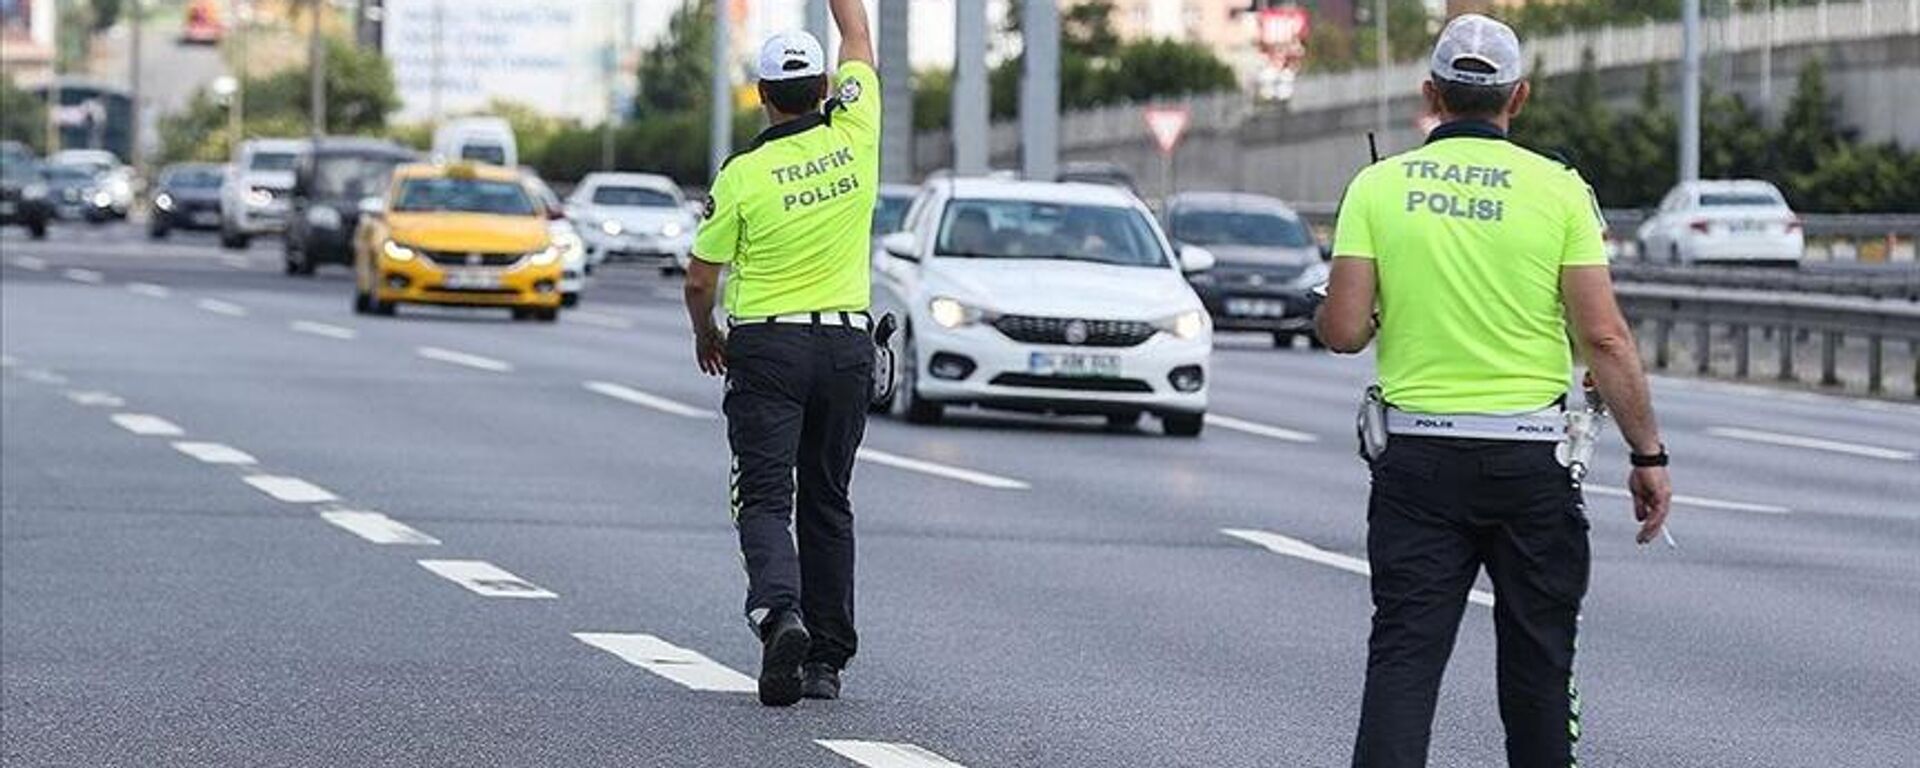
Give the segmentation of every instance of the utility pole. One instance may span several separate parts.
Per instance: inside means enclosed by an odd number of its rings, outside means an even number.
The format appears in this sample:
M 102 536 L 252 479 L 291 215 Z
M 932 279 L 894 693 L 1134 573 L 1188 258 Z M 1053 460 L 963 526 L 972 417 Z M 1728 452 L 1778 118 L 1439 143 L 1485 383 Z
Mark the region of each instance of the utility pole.
M 1023 173 L 1028 180 L 1050 181 L 1057 175 L 1059 134 L 1060 47 L 1059 10 L 1055 3 L 1047 0 L 1028 0 L 1023 7 L 1023 74 L 1019 112 Z
M 829 40 L 831 29 L 829 17 L 827 0 L 806 0 L 804 21 L 805 29 L 819 40 L 824 48 L 830 51 Z
M 986 11 L 984 2 L 962 0 L 956 3 L 956 43 L 951 115 L 954 147 L 953 172 L 961 176 L 983 175 L 989 171 L 989 89 L 986 61 Z
M 1681 113 L 1679 123 L 1679 179 L 1681 183 L 1697 180 L 1700 175 L 1701 43 L 1700 36 L 1700 0 L 1683 0 L 1683 49 Z
M 710 116 L 710 175 L 715 178 L 731 152 L 731 60 L 729 36 L 731 23 L 728 0 L 715 0 L 712 60 Z
M 326 134 L 327 101 L 326 96 L 326 68 L 327 64 L 322 34 L 322 13 L 324 0 L 309 0 L 310 10 L 309 58 L 310 80 L 310 139 L 317 140 Z
M 229 111 L 229 150 L 230 158 L 236 159 L 240 144 L 244 139 L 244 110 L 248 67 L 247 58 L 248 27 L 251 20 L 250 0 L 234 0 L 234 28 L 232 38 L 234 42 L 234 86 Z
M 142 102 L 143 94 L 141 73 L 142 69 L 142 3 L 138 0 L 130 0 L 127 10 L 131 32 L 128 80 L 129 84 L 129 111 L 130 139 L 128 147 L 129 155 L 126 159 L 134 168 L 137 175 L 144 177 L 144 154 L 142 150 Z
M 914 168 L 913 137 L 913 101 L 912 97 L 909 22 L 911 0 L 879 0 L 878 9 L 877 50 L 883 102 L 881 153 L 880 163 L 882 180 L 899 184 L 912 179 Z
M 1375 0 L 1374 12 L 1376 31 L 1376 59 L 1378 67 L 1377 75 L 1376 112 L 1376 131 L 1384 138 L 1389 128 L 1389 86 L 1390 48 L 1388 36 L 1388 0 Z

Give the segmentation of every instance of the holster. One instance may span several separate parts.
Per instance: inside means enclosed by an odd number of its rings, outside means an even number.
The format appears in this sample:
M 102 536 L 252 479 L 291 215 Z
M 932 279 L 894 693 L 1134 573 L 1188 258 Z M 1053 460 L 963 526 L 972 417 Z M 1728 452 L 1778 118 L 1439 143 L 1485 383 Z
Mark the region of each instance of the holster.
M 890 402 L 897 385 L 895 353 L 890 345 L 890 341 L 897 329 L 897 318 L 891 313 L 886 313 L 873 325 L 872 338 L 875 349 L 872 383 L 871 402 L 878 405 Z
M 1370 464 L 1384 454 L 1389 440 L 1386 423 L 1387 404 L 1384 399 L 1380 386 L 1376 384 L 1368 387 L 1363 396 L 1356 419 L 1356 428 L 1359 456 Z

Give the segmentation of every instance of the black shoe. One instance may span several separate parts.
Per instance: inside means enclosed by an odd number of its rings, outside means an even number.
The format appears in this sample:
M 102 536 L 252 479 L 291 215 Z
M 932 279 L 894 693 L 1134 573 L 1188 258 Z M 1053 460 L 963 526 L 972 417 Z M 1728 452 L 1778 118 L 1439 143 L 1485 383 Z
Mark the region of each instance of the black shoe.
M 789 706 L 798 702 L 802 695 L 801 666 L 808 652 L 810 637 L 798 616 L 787 611 L 768 621 L 763 627 L 763 654 L 758 686 L 758 694 L 761 704 L 769 706 Z
M 820 700 L 834 700 L 839 697 L 841 686 L 839 671 L 829 664 L 823 663 L 807 663 L 803 669 L 802 694 L 804 698 Z

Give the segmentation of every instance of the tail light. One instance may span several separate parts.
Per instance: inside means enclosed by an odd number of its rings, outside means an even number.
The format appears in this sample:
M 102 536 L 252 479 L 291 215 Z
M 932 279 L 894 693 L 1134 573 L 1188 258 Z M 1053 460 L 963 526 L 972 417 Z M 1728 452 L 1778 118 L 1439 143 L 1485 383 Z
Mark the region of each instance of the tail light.
M 1692 230 L 1700 234 L 1707 234 L 1709 231 L 1709 222 L 1706 220 L 1694 220 L 1689 225 Z
M 1785 232 L 1789 234 L 1800 232 L 1803 226 L 1801 221 L 1796 217 L 1788 219 L 1785 223 Z

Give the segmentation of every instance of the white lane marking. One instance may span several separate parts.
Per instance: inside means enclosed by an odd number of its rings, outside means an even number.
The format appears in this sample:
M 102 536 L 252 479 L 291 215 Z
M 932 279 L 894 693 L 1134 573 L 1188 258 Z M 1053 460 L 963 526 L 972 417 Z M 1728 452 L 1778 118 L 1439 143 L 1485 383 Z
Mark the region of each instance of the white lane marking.
M 624 330 L 633 329 L 634 323 L 630 320 L 617 316 L 587 311 L 575 310 L 564 315 L 570 320 L 601 327 Z
M 196 301 L 196 306 L 200 309 L 218 314 L 235 317 L 243 317 L 248 314 L 247 309 L 240 305 L 217 299 L 207 298 Z
M 378 512 L 351 510 L 330 510 L 319 513 L 323 519 L 372 543 L 383 544 L 432 546 L 441 544 L 440 540 Z
M 685 404 L 615 383 L 600 381 L 586 381 L 583 386 L 589 390 L 622 401 L 650 408 L 671 414 L 691 418 L 713 418 L 717 415 L 712 411 Z
M 87 391 L 75 390 L 70 390 L 66 394 L 71 401 L 78 405 L 84 406 L 118 408 L 125 405 L 124 399 L 109 392 L 94 390 Z
M 229 267 L 236 269 L 249 269 L 251 265 L 250 261 L 247 257 L 238 255 L 227 255 L 220 258 L 222 262 Z
M 4 354 L 0 354 L 0 368 L 11 368 L 19 364 L 19 359 L 11 355 Z
M 62 272 L 67 279 L 85 284 L 101 284 L 104 280 L 104 275 L 100 272 L 93 270 L 77 268 L 68 268 Z
M 533 584 L 486 561 L 472 560 L 418 560 L 419 564 L 434 573 L 480 595 L 491 597 L 526 598 L 558 598 L 557 594 Z
M 242 478 L 247 484 L 279 501 L 294 503 L 314 503 L 336 501 L 338 497 L 329 491 L 298 477 L 269 475 L 250 475 Z
M 513 369 L 512 365 L 503 361 L 463 352 L 432 346 L 416 347 L 416 354 L 423 358 L 494 372 L 508 372 Z
M 960 481 L 995 489 L 1022 490 L 1031 488 L 1029 483 L 1019 480 L 963 468 L 901 456 L 861 446 L 857 452 L 857 458 L 874 463 L 892 467 Z
M 608 652 L 631 664 L 692 690 L 733 693 L 748 693 L 757 691 L 757 683 L 753 678 L 723 665 L 696 651 L 679 647 L 652 635 L 635 633 L 576 632 L 572 636 L 587 644 Z
M 1364 559 L 1325 550 L 1303 541 L 1279 534 L 1261 530 L 1228 528 L 1221 529 L 1221 533 L 1257 545 L 1275 553 L 1308 561 L 1365 576 L 1371 576 L 1370 564 Z M 1490 607 L 1494 604 L 1494 596 L 1490 593 L 1473 588 L 1468 595 L 1468 602 Z
M 69 379 L 62 374 L 43 368 L 33 368 L 21 372 L 20 376 L 24 379 L 38 383 L 52 385 L 60 385 L 68 383 Z
M 292 331 L 341 340 L 350 340 L 356 338 L 358 332 L 354 329 L 325 323 L 302 320 L 295 320 L 288 325 Z
M 921 747 L 909 743 L 818 739 L 814 743 L 867 768 L 965 768 L 962 765 Z
M 251 465 L 257 463 L 254 457 L 240 450 L 224 444 L 212 442 L 176 441 L 172 445 L 178 451 L 206 463 L 214 464 Z
M 137 435 L 164 436 L 170 437 L 184 435 L 184 429 L 158 416 L 136 413 L 118 413 L 111 417 L 113 422 L 123 428 Z
M 1673 504 L 1712 509 L 1778 515 L 1790 514 L 1793 510 L 1783 506 L 1691 496 L 1677 494 L 1672 497 Z M 1587 483 L 1582 486 L 1584 491 L 1599 495 L 1626 498 L 1632 498 L 1629 489 Z
M 17 267 L 31 271 L 44 271 L 48 265 L 45 260 L 37 257 L 29 256 L 19 256 L 12 259 L 12 263 Z
M 126 285 L 128 291 L 137 295 L 163 299 L 171 296 L 171 290 L 165 286 L 152 283 L 140 282 L 133 282 Z
M 1894 461 L 1914 461 L 1917 457 L 1916 452 L 1806 436 L 1772 432 L 1736 427 L 1708 427 L 1705 432 L 1718 437 L 1781 446 L 1803 448 Z
M 1218 427 L 1290 442 L 1303 443 L 1317 442 L 1318 436 L 1309 433 L 1240 419 L 1208 412 L 1204 418 L 1207 423 Z

